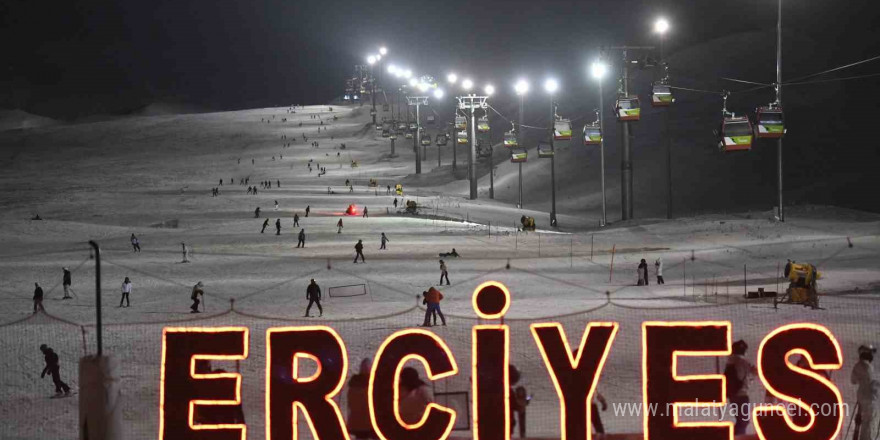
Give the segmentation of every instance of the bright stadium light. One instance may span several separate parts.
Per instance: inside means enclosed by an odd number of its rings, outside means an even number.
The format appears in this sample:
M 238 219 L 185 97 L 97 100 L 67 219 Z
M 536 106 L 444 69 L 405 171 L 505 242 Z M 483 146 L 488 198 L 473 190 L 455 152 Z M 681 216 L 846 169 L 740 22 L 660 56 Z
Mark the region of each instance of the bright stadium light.
M 434 97 L 438 99 L 440 99 L 443 97 L 444 93 L 442 89 L 435 89 L 433 93 Z
M 413 87 L 417 86 L 418 82 L 415 78 L 409 78 L 409 85 Z
M 558 90 L 559 86 L 557 81 L 556 80 L 551 78 L 546 80 L 544 85 L 545 89 L 548 93 L 554 93 Z
M 600 80 L 604 77 L 607 72 L 607 66 L 600 61 L 595 61 L 591 66 L 591 74 L 595 79 Z
M 389 65 L 387 69 L 388 73 L 392 74 L 396 74 L 397 70 L 398 70 L 396 66 L 392 64 L 393 65 Z
M 382 56 L 381 58 L 381 55 L 376 55 L 376 60 L 377 62 L 381 60 Z
M 521 79 L 515 84 L 514 88 L 517 95 L 522 95 L 526 94 L 529 90 L 529 84 L 526 80 L 522 79 Z
M 484 91 L 487 94 L 485 95 L 490 95 L 494 94 L 495 90 L 494 86 L 490 84 L 485 86 Z
M 379 50 L 380 55 L 386 55 L 388 51 L 386 47 L 381 47 Z
M 428 84 L 424 82 L 420 82 L 417 86 L 420 91 L 424 92 L 428 90 L 429 86 Z
M 377 61 L 376 57 L 372 55 L 369 55 L 367 59 L 368 64 L 372 65 L 373 64 Z
M 473 86 L 473 82 L 469 79 L 464 79 L 462 82 L 462 86 L 465 90 L 469 91 Z
M 662 35 L 668 30 L 670 26 L 668 21 L 667 20 L 663 18 L 659 18 L 655 23 L 654 28 L 655 32 L 656 32 Z
M 449 83 L 454 84 L 456 83 L 458 78 L 456 74 L 455 73 L 451 73 L 447 75 L 447 79 Z
M 412 71 L 408 69 L 403 72 L 403 77 L 406 78 L 410 78 L 412 75 Z

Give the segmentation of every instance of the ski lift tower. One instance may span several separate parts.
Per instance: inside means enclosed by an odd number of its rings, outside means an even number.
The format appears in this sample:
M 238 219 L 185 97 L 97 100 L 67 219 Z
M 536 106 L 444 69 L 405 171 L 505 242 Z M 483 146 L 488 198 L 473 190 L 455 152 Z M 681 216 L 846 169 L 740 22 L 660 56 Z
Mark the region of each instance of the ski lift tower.
M 633 219 L 633 187 L 630 121 L 621 121 L 622 136 L 621 140 L 622 144 L 621 155 L 621 198 L 622 220 Z M 623 96 L 629 96 L 629 71 L 632 66 L 640 63 L 637 59 L 630 60 L 627 55 L 632 52 L 649 51 L 656 49 L 652 46 L 617 46 L 602 48 L 601 51 L 604 52 L 615 50 L 621 52 L 623 65 L 620 81 L 620 86 L 619 93 Z
M 415 106 L 416 110 L 415 118 L 416 126 L 416 131 L 413 137 L 413 150 L 415 154 L 415 158 L 416 174 L 421 174 L 421 155 L 419 149 L 419 144 L 421 137 L 420 129 L 421 131 L 420 118 L 420 106 L 428 104 L 428 96 L 406 96 L 408 106 Z
M 476 161 L 476 134 L 475 109 L 486 109 L 488 96 L 481 96 L 473 94 L 463 96 L 457 96 L 459 109 L 468 111 L 470 119 L 469 131 L 470 143 L 470 151 L 468 157 L 468 175 L 470 187 L 470 200 L 477 200 L 477 182 L 475 169 Z

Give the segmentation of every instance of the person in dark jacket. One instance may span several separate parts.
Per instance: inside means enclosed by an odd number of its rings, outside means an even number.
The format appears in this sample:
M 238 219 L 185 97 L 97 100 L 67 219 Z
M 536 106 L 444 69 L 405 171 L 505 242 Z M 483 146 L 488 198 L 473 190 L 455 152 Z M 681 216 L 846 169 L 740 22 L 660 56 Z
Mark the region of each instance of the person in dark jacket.
M 293 226 L 295 227 L 299 227 L 299 218 L 298 214 L 295 214 L 293 218 Z
M 34 305 L 33 310 L 34 315 L 39 311 L 46 312 L 42 304 L 43 298 L 43 290 L 39 284 L 35 282 L 35 288 L 33 298 Z
M 200 281 L 193 287 L 191 297 L 193 303 L 191 306 L 191 313 L 200 313 L 199 308 L 201 301 L 200 297 L 204 298 L 203 283 Z
M 259 218 L 260 214 L 260 209 L 258 206 L 255 210 L 255 218 Z M 248 191 L 250 192 L 250 187 Z
M 41 378 L 44 378 L 47 373 L 51 375 L 54 385 L 55 385 L 56 395 L 69 395 L 71 390 L 67 384 L 60 379 L 60 368 L 58 355 L 50 348 L 45 344 L 41 344 L 40 349 L 44 356 L 45 364 L 46 364 L 41 374 Z
M 308 217 L 310 212 L 310 205 L 307 205 L 306 209 L 305 210 L 305 217 Z
M 63 267 L 63 284 L 62 282 L 64 294 L 62 299 L 73 299 L 70 295 L 71 292 L 75 293 L 71 287 L 72 281 L 72 276 L 71 272 L 68 267 Z
M 381 236 L 380 240 L 381 240 L 380 250 L 386 250 L 386 242 L 388 242 L 389 241 L 386 236 L 384 232 L 380 234 L 382 235 Z
M 269 220 L 267 217 L 264 222 L 262 226 L 261 233 L 264 233 L 266 228 L 269 226 Z
M 275 224 L 276 228 L 276 235 L 280 235 L 281 227 L 281 223 L 280 219 L 281 218 L 277 219 Z
M 358 240 L 357 244 L 355 245 L 356 255 L 354 260 L 353 263 L 357 263 L 358 257 L 360 257 L 362 262 L 365 263 L 364 255 L 362 251 L 363 251 L 363 245 L 362 240 Z
M 305 246 L 305 236 L 304 229 L 301 229 L 301 230 L 298 235 L 298 241 L 297 248 L 301 248 L 300 247 L 304 248 Z
M 320 303 L 321 295 L 321 291 L 319 286 L 314 279 L 311 279 L 309 286 L 307 288 L 307 294 L 306 296 L 309 302 L 305 313 L 304 317 L 310 317 L 309 313 L 311 308 L 313 304 L 317 305 L 319 312 L 319 316 L 323 316 L 323 311 L 322 307 Z
M 133 252 L 139 252 L 141 251 L 138 238 L 132 232 L 130 239 L 133 248 Z

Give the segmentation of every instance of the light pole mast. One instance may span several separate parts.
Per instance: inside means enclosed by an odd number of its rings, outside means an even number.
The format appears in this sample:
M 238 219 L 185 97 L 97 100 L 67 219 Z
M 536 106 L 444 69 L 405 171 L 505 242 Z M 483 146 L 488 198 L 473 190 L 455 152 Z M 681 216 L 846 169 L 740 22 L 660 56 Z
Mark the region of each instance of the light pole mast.
M 632 218 L 633 214 L 632 186 L 632 173 L 630 127 L 630 121 L 622 121 L 621 125 L 622 135 L 621 168 L 621 198 L 622 220 L 627 220 Z M 627 58 L 627 52 L 624 48 L 623 53 L 623 71 L 621 87 L 621 91 L 624 96 L 629 96 L 628 89 L 628 76 L 629 64 Z
M 489 155 L 489 161 L 490 181 L 490 185 L 489 198 L 494 200 L 494 152 L 492 136 L 492 126 L 490 122 L 489 127 L 488 138 L 490 154 Z M 488 120 L 488 110 L 486 113 L 487 122 Z
M 598 116 L 600 136 L 600 175 L 601 179 L 602 207 L 602 213 L 600 226 L 604 227 L 607 221 L 606 212 L 605 168 L 604 143 L 605 134 L 604 121 L 604 101 L 603 80 L 607 69 L 604 63 L 602 54 L 600 51 L 600 58 L 592 67 L 592 75 L 598 81 L 599 103 Z
M 420 122 L 419 118 L 420 108 L 421 105 L 427 105 L 428 96 L 415 96 L 411 97 L 407 96 L 408 106 L 415 106 L 416 110 L 416 131 L 414 136 L 413 149 L 415 156 L 415 160 L 416 174 L 421 174 L 421 155 L 418 147 L 420 142 Z
M 517 143 L 520 148 L 525 148 L 524 141 L 522 133 L 522 129 L 524 117 L 524 98 L 525 92 L 523 91 L 520 95 L 520 100 L 517 131 L 516 134 L 518 139 Z M 519 170 L 518 206 L 521 210 L 523 206 L 522 164 L 522 161 L 518 163 Z
M 470 152 L 468 156 L 468 171 L 470 191 L 470 199 L 475 201 L 478 197 L 477 190 L 477 184 L 475 168 L 476 156 L 476 133 L 475 114 L 474 110 L 478 108 L 487 109 L 487 100 L 488 96 L 480 96 L 473 94 L 469 94 L 457 97 L 459 104 L 459 109 L 469 111 L 470 121 Z M 465 86 L 466 90 L 471 87 Z
M 555 102 L 552 92 L 551 94 L 550 101 L 551 105 L 550 136 L 550 148 L 552 153 L 551 158 L 551 212 L 550 214 L 551 226 L 555 227 L 557 225 L 556 210 L 556 190 L 555 167 L 555 148 L 554 144 L 555 116 Z
M 777 40 L 776 80 L 776 103 L 779 108 L 782 108 L 782 79 L 781 68 L 782 46 L 782 0 L 778 0 Z M 780 221 L 784 222 L 783 191 L 783 141 L 781 137 L 777 141 L 778 170 L 778 216 Z

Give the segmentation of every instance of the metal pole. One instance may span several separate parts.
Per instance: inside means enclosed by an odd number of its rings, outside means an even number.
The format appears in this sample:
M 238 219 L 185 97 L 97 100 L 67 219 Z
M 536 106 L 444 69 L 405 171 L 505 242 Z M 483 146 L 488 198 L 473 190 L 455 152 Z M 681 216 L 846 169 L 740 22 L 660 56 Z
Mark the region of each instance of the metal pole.
M 552 154 L 551 159 L 551 207 L 550 220 L 552 228 L 557 226 L 556 211 L 556 190 L 555 167 L 555 158 L 554 135 L 555 109 L 555 103 L 551 94 L 551 109 L 550 132 L 550 145 Z
M 491 126 L 492 128 L 491 122 L 489 126 L 490 128 L 488 138 L 490 154 L 489 158 L 490 172 L 490 183 L 489 198 L 494 200 L 494 153 L 492 135 Z M 488 111 L 486 111 L 486 116 L 488 121 Z
M 396 157 L 395 150 L 395 139 L 393 138 L 390 139 L 391 143 L 391 157 Z
M 517 143 L 519 147 L 525 149 L 524 141 L 523 137 L 522 130 L 524 115 L 524 94 L 520 94 L 519 118 L 516 135 L 518 139 Z M 522 173 L 522 161 L 517 165 L 519 165 L 519 189 L 518 206 L 520 209 L 523 207 L 522 196 L 523 198 Z
M 622 219 L 627 220 L 631 219 L 633 215 L 632 186 L 632 170 L 629 120 L 621 123 L 622 129 L 622 143 L 621 166 L 621 199 Z M 624 49 L 623 54 L 623 94 L 629 97 L 628 88 L 628 68 L 627 53 Z
M 97 357 L 102 357 L 102 324 L 101 289 L 101 261 L 99 245 L 94 241 L 89 241 L 89 243 L 93 248 L 95 252 L 96 266 L 96 323 L 97 345 Z
M 477 193 L 477 184 L 475 168 L 476 156 L 476 133 L 474 107 L 474 100 L 471 96 L 470 101 L 470 133 L 471 137 L 470 148 L 470 153 L 468 157 L 468 170 L 470 185 L 470 199 L 474 200 L 478 198 Z
M 453 163 L 452 161 L 453 177 L 457 167 L 457 129 L 455 125 L 455 119 L 458 115 L 458 111 L 455 109 L 450 136 L 452 141 Z
M 370 71 L 371 93 L 371 98 L 372 108 L 371 112 L 372 116 L 372 122 L 375 127 L 376 123 L 376 116 L 375 93 L 375 78 L 373 74 L 373 66 L 374 65 L 370 64 Z
M 601 182 L 602 204 L 602 214 L 600 226 L 605 227 L 607 222 L 606 211 L 606 197 L 605 174 L 605 166 L 604 143 L 605 134 L 604 121 L 604 106 L 603 85 L 601 79 L 599 81 L 599 115 L 600 137 L 600 170 Z
M 420 142 L 419 108 L 420 107 L 419 103 L 416 103 L 416 132 L 414 136 L 414 142 L 413 146 L 415 155 L 416 163 L 416 174 L 421 174 L 421 157 L 420 152 L 418 146 Z
M 441 166 L 441 150 L 439 145 L 436 145 L 436 137 L 435 140 L 435 146 L 437 147 L 438 159 L 438 168 L 442 167 Z M 448 139 L 447 137 L 447 141 L 448 143 Z
M 672 181 L 672 176 L 671 143 L 671 138 L 669 122 L 671 106 L 667 106 L 664 112 L 664 118 L 666 145 L 667 190 L 667 219 L 673 219 L 673 214 Z M 663 62 L 663 50 L 665 37 L 665 33 L 661 33 L 660 38 L 661 67 Z
M 776 81 L 776 100 L 777 104 L 781 109 L 782 103 L 782 85 L 781 64 L 782 48 L 781 44 L 782 28 L 782 0 L 778 0 L 777 44 Z M 781 137 L 777 141 L 778 170 L 778 216 L 780 221 L 784 222 L 783 193 L 783 142 Z

